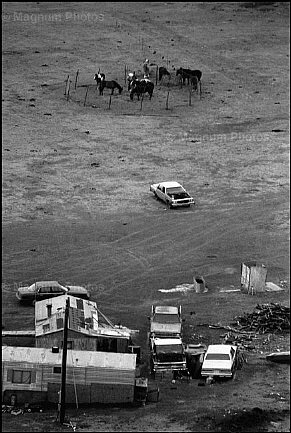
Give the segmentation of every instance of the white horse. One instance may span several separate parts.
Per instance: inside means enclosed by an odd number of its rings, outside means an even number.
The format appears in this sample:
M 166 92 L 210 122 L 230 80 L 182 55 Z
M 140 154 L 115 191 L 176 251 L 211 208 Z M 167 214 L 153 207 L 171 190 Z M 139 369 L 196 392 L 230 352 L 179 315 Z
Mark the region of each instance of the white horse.
M 128 87 L 128 91 L 130 90 L 132 85 L 133 81 L 137 80 L 137 77 L 135 72 L 131 73 L 133 72 L 129 73 L 127 77 Z

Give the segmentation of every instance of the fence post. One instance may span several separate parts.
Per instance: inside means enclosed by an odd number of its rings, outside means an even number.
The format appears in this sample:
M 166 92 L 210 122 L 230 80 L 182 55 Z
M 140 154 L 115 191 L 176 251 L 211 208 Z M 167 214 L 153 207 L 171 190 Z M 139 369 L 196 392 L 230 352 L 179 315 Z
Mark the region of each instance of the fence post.
M 65 86 L 65 90 L 64 95 L 68 94 L 67 93 L 68 84 L 69 80 L 69 75 L 68 75 L 66 80 L 65 81 L 66 85 Z
M 108 109 L 110 110 L 111 104 L 111 96 L 110 94 L 109 103 Z
M 198 85 L 198 90 L 199 100 L 201 100 L 201 83 L 199 80 Z
M 166 110 L 168 110 L 168 106 L 169 94 L 169 90 L 167 93 L 166 106 Z
M 69 100 L 70 88 L 71 80 L 70 79 L 68 85 L 67 98 L 67 102 Z
M 143 99 L 144 95 L 142 93 L 141 102 L 140 110 L 142 110 Z
M 84 106 L 85 106 L 88 93 L 89 87 L 90 86 L 87 86 L 86 91 L 84 102 Z
M 76 74 L 75 83 L 75 87 L 74 85 L 75 90 L 76 90 L 78 78 L 79 72 L 79 70 L 77 70 Z
M 191 103 L 192 86 L 191 88 L 190 86 L 189 91 L 189 106 L 193 105 Z
M 157 86 L 158 78 L 158 64 L 156 67 L 156 84 Z

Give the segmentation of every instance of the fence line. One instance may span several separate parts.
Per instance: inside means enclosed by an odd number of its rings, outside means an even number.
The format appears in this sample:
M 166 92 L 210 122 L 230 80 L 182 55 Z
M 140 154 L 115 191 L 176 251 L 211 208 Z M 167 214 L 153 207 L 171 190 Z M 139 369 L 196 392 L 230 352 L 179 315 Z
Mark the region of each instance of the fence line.
M 89 86 L 87 86 L 86 91 L 84 102 L 84 106 L 85 106 L 86 102 L 89 89 Z
M 75 87 L 74 85 L 75 90 L 76 90 L 78 78 L 79 72 L 79 70 L 77 70 L 76 74 L 75 83 Z
M 68 75 L 66 80 L 65 81 L 66 85 L 65 86 L 65 90 L 64 95 L 67 95 L 67 92 L 69 80 L 69 75 Z
M 96 97 L 98 101 L 98 97 L 94 89 L 95 89 L 94 84 L 92 84 L 93 94 L 90 90 L 91 85 L 83 84 L 79 84 L 80 70 L 78 69 L 75 74 L 74 84 L 75 92 L 71 93 L 72 85 L 72 80 L 70 79 L 70 75 L 67 75 L 65 82 L 65 88 L 64 95 L 66 96 L 66 100 L 68 101 L 73 98 L 74 102 L 82 102 L 82 95 L 84 98 L 83 107 L 92 105 L 92 107 L 96 108 Z M 193 106 L 193 86 L 187 85 L 184 86 L 181 76 L 178 77 L 178 84 L 176 80 L 176 84 L 177 94 L 172 95 L 174 99 L 174 103 L 172 108 L 175 108 L 175 97 L 179 97 L 179 93 L 178 88 L 188 90 L 188 107 Z M 169 110 L 170 83 L 168 82 L 164 109 Z M 196 91 L 198 99 L 201 100 L 202 96 L 202 88 L 201 81 L 198 81 Z M 158 75 L 159 69 L 158 65 L 155 65 L 155 77 L 156 78 L 152 77 L 153 81 L 155 80 L 156 86 L 158 85 Z M 125 84 L 127 81 L 127 76 L 129 72 L 129 68 L 126 63 L 124 66 L 124 78 Z M 109 111 L 110 110 L 114 99 L 110 94 L 107 107 Z M 144 95 L 142 95 L 140 101 L 140 108 L 139 112 L 143 110 L 143 105 Z M 81 95 L 76 92 L 82 88 L 86 88 L 85 95 L 81 93 Z M 120 104 L 122 101 L 126 104 L 123 97 L 118 102 L 117 106 L 123 108 Z M 97 103 L 97 106 L 101 109 L 103 106 Z M 178 102 L 177 107 L 182 107 Z M 77 100 L 81 98 L 81 101 Z M 131 111 L 130 107 L 128 111 Z M 97 82 L 96 87 L 97 89 Z

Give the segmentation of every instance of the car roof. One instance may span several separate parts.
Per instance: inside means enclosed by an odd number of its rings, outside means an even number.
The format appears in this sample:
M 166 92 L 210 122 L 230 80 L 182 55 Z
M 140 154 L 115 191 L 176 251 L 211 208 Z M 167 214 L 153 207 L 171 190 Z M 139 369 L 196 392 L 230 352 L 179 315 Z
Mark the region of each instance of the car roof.
M 35 283 L 32 284 L 40 285 L 44 287 L 49 287 L 55 285 L 64 287 L 57 281 L 38 281 Z
M 236 347 L 236 346 L 221 344 L 217 344 L 219 345 L 209 345 L 207 349 L 207 353 L 229 353 L 231 348 L 235 349 Z
M 167 188 L 174 187 L 181 187 L 181 184 L 175 181 L 167 181 L 165 182 L 161 182 L 159 185 L 163 186 Z
M 178 308 L 173 306 L 156 306 L 155 309 L 155 313 L 168 314 L 178 314 Z

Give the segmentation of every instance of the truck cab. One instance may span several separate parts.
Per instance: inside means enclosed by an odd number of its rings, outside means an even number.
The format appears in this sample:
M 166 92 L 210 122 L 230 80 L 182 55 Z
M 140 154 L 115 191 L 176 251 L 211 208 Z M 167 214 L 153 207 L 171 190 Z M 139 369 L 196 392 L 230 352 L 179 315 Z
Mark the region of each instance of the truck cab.
M 177 337 L 173 338 L 163 338 L 153 337 L 150 339 L 151 359 L 151 371 L 154 376 L 158 372 L 163 372 L 167 371 L 176 372 L 187 372 L 186 356 L 183 344 L 181 338 Z

